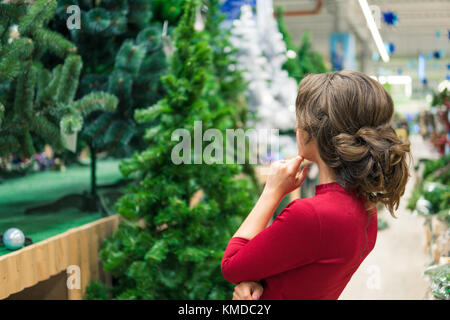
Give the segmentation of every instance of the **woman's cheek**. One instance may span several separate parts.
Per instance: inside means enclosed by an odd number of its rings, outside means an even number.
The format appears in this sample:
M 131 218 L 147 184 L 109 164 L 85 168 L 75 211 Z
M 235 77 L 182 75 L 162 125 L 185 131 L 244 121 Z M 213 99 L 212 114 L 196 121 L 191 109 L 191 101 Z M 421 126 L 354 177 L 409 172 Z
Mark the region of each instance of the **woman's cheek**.
M 304 156 L 304 148 L 301 137 L 300 130 L 297 130 L 296 136 L 297 136 L 298 155 L 303 156 Z

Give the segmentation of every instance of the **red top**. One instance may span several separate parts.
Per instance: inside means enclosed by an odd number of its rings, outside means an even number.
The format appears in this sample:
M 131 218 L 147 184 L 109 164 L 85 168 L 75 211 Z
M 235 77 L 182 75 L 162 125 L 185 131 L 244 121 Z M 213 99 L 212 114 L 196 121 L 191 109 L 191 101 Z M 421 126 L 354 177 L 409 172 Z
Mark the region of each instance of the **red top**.
M 223 275 L 229 282 L 236 283 L 244 281 L 263 281 L 264 291 L 261 299 L 267 300 L 278 299 L 307 299 L 311 300 L 322 299 L 337 299 L 361 263 L 374 247 L 377 235 L 377 212 L 375 207 L 370 213 L 370 218 L 362 200 L 354 193 L 345 189 L 334 182 L 316 186 L 316 193 L 315 197 L 294 200 L 278 215 L 270 225 L 251 240 L 238 237 L 231 238 L 223 257 L 221 266 Z

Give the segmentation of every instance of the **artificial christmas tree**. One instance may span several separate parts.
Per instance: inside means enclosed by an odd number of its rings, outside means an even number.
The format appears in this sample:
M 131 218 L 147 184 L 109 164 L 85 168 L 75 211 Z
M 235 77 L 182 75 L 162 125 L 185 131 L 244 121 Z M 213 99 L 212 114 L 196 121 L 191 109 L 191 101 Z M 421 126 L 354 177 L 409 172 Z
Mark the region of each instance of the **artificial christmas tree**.
M 123 163 L 121 169 L 125 175 L 135 177 L 138 183 L 130 185 L 128 192 L 118 201 L 117 208 L 123 219 L 115 234 L 106 240 L 100 252 L 105 270 L 111 272 L 113 278 L 112 297 L 122 299 L 222 299 L 231 297 L 232 287 L 223 277 L 220 270 L 220 261 L 228 241 L 244 214 L 248 214 L 254 200 L 248 179 L 235 177 L 241 172 L 241 166 L 233 164 L 191 164 L 202 157 L 190 143 L 188 149 L 183 152 L 184 163 L 175 164 L 173 148 L 179 144 L 171 139 L 180 128 L 190 137 L 195 135 L 195 121 L 200 121 L 204 131 L 212 127 L 222 132 L 229 126 L 230 109 L 221 110 L 218 98 L 209 99 L 220 94 L 210 90 L 217 90 L 210 46 L 203 33 L 194 30 L 198 1 L 186 0 L 184 7 L 184 13 L 175 32 L 175 52 L 171 55 L 169 73 L 161 78 L 166 92 L 165 97 L 149 108 L 137 111 L 135 117 L 139 123 L 159 123 L 147 130 L 145 137 L 149 147 Z M 87 292 L 92 299 L 96 292 L 100 292 L 97 282 Z M 216 157 L 205 152 L 202 160 L 206 162 Z M 203 194 L 198 203 L 192 201 L 194 195 Z M 205 151 L 206 144 L 200 136 L 200 148 Z
M 82 61 L 75 46 L 57 33 L 49 30 L 46 26 L 53 17 L 57 3 L 51 0 L 19 1 L 3 1 L 0 5 L 0 114 L 1 121 L 0 130 L 0 156 L 12 154 L 28 157 L 41 150 L 46 143 L 58 150 L 79 132 L 83 125 L 83 118 L 95 111 L 113 111 L 117 105 L 117 97 L 100 91 L 82 96 L 75 100 L 79 77 L 82 66 Z
M 308 74 L 317 73 L 323 73 L 329 71 L 325 65 L 322 57 L 320 53 L 312 49 L 311 41 L 309 32 L 305 31 L 302 37 L 301 45 L 298 49 L 294 43 L 283 18 L 283 9 L 280 5 L 277 9 L 277 21 L 279 30 L 283 37 L 287 50 L 287 59 L 282 68 L 289 72 L 289 76 L 295 79 L 299 82 Z
M 133 117 L 135 110 L 155 103 L 163 94 L 159 79 L 165 71 L 167 65 L 166 58 L 162 49 L 162 23 L 153 20 L 153 5 L 151 0 L 127 1 L 106 0 L 99 2 L 86 1 L 58 0 L 59 21 L 55 21 L 54 27 L 64 33 L 75 43 L 81 55 L 86 62 L 81 77 L 81 94 L 104 90 L 119 97 L 119 105 L 114 113 L 97 113 L 90 117 L 83 133 L 97 152 L 106 150 L 120 156 L 129 155 L 137 148 L 142 147 L 142 136 L 146 126 L 136 124 Z M 68 31 L 66 24 L 67 15 L 66 11 L 67 5 L 75 5 L 80 6 L 81 26 Z
M 286 45 L 287 53 L 287 60 L 283 65 L 283 69 L 287 71 L 290 77 L 295 79 L 299 82 L 301 76 L 301 72 L 298 59 L 297 58 L 297 49 L 284 21 L 283 7 L 279 6 L 276 9 L 277 20 L 278 28 L 281 34 Z
M 167 20 L 170 25 L 176 25 L 179 21 L 182 10 L 182 5 L 185 0 L 169 0 L 171 1 L 163 0 L 153 0 L 152 4 L 154 19 L 158 21 L 163 21 Z
M 237 67 L 241 70 L 245 70 L 244 74 L 245 80 L 250 83 L 246 92 L 249 102 L 249 107 L 251 111 L 255 112 L 257 120 L 250 124 L 258 130 L 260 140 L 267 138 L 272 149 L 267 153 L 258 153 L 259 158 L 264 162 L 268 162 L 296 154 L 296 146 L 295 139 L 289 136 L 278 136 L 275 131 L 270 131 L 270 137 L 266 136 L 266 130 L 292 131 L 295 125 L 295 101 L 297 86 L 294 79 L 289 78 L 286 71 L 281 69 L 286 57 L 285 46 L 277 29 L 277 25 L 269 9 L 259 13 L 258 18 L 254 16 L 251 6 L 245 5 L 241 7 L 241 15 L 239 19 L 233 21 L 231 42 L 238 50 L 236 54 L 238 61 Z M 258 1 L 258 10 L 266 7 L 266 3 Z
M 169 4 L 150 0 L 127 0 L 123 1 L 107 0 L 95 2 L 87 1 L 58 0 L 58 20 L 54 20 L 53 27 L 63 33 L 74 42 L 86 63 L 81 75 L 81 95 L 102 90 L 118 96 L 119 102 L 117 109 L 113 112 L 97 112 L 89 116 L 81 136 L 90 146 L 92 177 L 91 194 L 97 194 L 96 169 L 96 153 L 105 151 L 110 155 L 122 158 L 131 155 L 134 150 L 142 150 L 145 146 L 142 138 L 146 129 L 150 124 L 138 124 L 134 119 L 134 110 L 153 104 L 165 94 L 159 78 L 166 72 L 167 62 L 163 47 L 163 32 L 162 21 L 155 20 L 154 13 L 170 13 L 170 24 L 176 19 L 180 4 L 176 1 Z M 68 30 L 66 23 L 68 16 L 66 8 L 71 5 L 79 5 L 82 26 Z M 173 30 L 170 25 L 167 32 Z M 120 183 L 115 187 L 120 187 Z
M 248 108 L 245 94 L 248 84 L 244 81 L 243 71 L 237 68 L 237 63 L 236 54 L 238 50 L 231 44 L 230 39 L 231 33 L 229 29 L 221 26 L 226 16 L 220 12 L 220 0 L 202 0 L 206 9 L 205 33 L 212 50 L 212 64 L 215 77 L 214 82 L 219 86 L 214 90 L 208 91 L 217 93 L 217 95 L 212 95 L 208 98 L 210 102 L 215 97 L 219 98 L 217 104 L 223 112 L 226 108 L 231 108 L 230 128 L 241 128 L 246 129 L 248 119 L 252 117 Z M 252 179 L 256 192 L 260 191 L 260 186 L 254 167 L 249 160 L 250 151 L 247 147 L 245 154 L 246 154 L 246 160 L 244 164 L 244 172 Z M 222 100 L 223 105 L 220 104 Z
M 222 99 L 228 107 L 237 109 L 232 113 L 236 115 L 233 127 L 244 127 L 247 121 L 249 111 L 245 99 L 245 92 L 247 85 L 244 80 L 242 71 L 236 68 L 237 61 L 235 57 L 237 49 L 232 46 L 229 40 L 231 33 L 228 29 L 221 27 L 221 23 L 225 19 L 225 15 L 220 12 L 220 5 L 219 0 L 203 0 L 207 9 L 205 27 L 205 36 L 208 37 L 212 51 L 214 72 L 216 76 L 216 81 L 219 85 L 217 91 Z
M 328 68 L 325 66 L 323 58 L 321 54 L 313 49 L 312 46 L 309 32 L 304 32 L 302 37 L 302 41 L 300 47 L 297 52 L 297 58 L 299 62 L 300 70 L 300 77 L 298 77 L 298 81 L 301 81 L 305 76 L 309 74 L 329 72 Z

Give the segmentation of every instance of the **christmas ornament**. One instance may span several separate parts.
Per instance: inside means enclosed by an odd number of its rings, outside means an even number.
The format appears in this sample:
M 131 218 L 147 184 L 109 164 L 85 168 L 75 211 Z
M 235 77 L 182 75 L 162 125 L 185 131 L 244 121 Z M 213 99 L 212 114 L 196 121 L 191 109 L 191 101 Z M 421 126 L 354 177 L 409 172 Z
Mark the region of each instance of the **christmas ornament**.
M 385 45 L 386 49 L 390 55 L 391 54 L 394 53 L 395 49 L 395 45 L 391 42 L 386 42 Z
M 4 233 L 3 238 L 3 243 L 5 247 L 11 250 L 16 250 L 22 248 L 25 244 L 25 237 L 23 233 L 20 229 L 16 228 L 10 228 Z
M 391 25 L 397 25 L 398 21 L 398 17 L 397 14 L 389 10 L 390 11 L 382 12 L 383 18 L 383 20 L 386 24 Z
M 427 200 L 426 201 L 422 195 L 418 200 L 416 205 L 416 209 L 417 209 L 419 213 L 424 214 L 429 214 L 432 207 L 432 205 L 430 201 Z
M 433 57 L 436 59 L 440 59 L 441 57 L 441 52 L 439 50 L 435 50 L 433 53 Z

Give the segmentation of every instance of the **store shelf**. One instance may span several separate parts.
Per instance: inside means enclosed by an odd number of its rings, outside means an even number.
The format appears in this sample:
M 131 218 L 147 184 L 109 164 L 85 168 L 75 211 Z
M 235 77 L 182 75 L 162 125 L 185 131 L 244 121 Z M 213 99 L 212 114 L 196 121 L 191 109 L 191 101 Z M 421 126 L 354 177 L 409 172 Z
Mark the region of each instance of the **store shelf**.
M 82 299 L 86 288 L 90 281 L 98 279 L 108 282 L 108 277 L 103 271 L 98 255 L 98 250 L 105 238 L 112 234 L 119 224 L 119 215 L 112 215 L 70 230 L 8 254 L 0 256 L 0 299 L 4 299 L 13 294 L 35 285 L 40 282 L 48 279 L 52 276 L 65 271 L 70 265 L 80 266 L 80 289 L 68 289 L 68 298 L 72 300 Z

